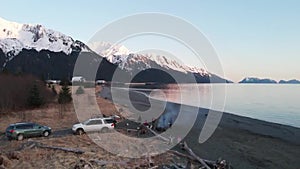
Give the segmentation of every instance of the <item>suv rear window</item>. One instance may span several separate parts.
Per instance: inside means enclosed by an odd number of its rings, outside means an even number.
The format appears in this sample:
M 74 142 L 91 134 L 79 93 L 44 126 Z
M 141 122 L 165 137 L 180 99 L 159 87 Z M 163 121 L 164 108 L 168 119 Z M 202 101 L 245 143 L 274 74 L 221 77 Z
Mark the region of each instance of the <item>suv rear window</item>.
M 114 123 L 114 120 L 112 119 L 106 119 L 104 120 L 106 124 L 107 122 L 109 124 L 110 123 Z

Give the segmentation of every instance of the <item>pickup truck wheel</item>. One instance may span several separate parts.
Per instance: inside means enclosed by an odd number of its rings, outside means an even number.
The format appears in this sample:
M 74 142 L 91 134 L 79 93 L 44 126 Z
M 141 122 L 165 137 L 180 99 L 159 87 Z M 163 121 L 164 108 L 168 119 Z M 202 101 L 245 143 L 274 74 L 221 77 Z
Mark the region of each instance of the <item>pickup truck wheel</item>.
M 79 136 L 80 135 L 84 134 L 84 130 L 82 129 L 77 129 L 76 132 Z
M 20 141 L 24 139 L 24 138 L 23 134 L 19 134 L 17 137 L 17 140 Z
M 50 132 L 48 131 L 44 131 L 43 135 L 44 137 L 48 137 L 50 134 Z
M 101 129 L 102 134 L 103 133 L 107 133 L 109 129 L 106 127 L 105 127 Z

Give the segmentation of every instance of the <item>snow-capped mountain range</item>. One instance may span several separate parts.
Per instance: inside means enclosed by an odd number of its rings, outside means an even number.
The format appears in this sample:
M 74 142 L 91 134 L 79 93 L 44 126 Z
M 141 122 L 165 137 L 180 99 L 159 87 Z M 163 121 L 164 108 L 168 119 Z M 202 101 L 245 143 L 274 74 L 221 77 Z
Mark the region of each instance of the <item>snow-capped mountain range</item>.
M 101 70 L 109 74 L 117 67 L 122 70 L 130 76 L 132 72 L 139 72 L 151 68 L 167 70 L 180 73 L 177 75 L 183 77 L 187 74 L 194 75 L 198 82 L 209 83 L 211 77 L 222 83 L 226 80 L 219 77 L 208 72 L 204 69 L 196 67 L 187 66 L 167 57 L 150 54 L 142 54 L 130 52 L 124 45 L 115 45 L 105 42 L 95 42 L 87 45 L 64 34 L 54 30 L 45 27 L 39 24 L 22 24 L 5 20 L 0 17 L 0 68 L 9 70 L 15 72 L 25 72 L 45 76 L 51 76 L 59 78 L 72 74 L 72 69 L 79 54 L 79 53 L 83 51 L 99 57 L 104 57 L 109 62 L 105 63 L 106 66 L 106 70 Z M 140 79 L 160 82 L 159 76 L 153 79 L 153 76 L 157 76 L 158 71 L 150 72 Z M 161 82 L 170 82 L 167 77 Z M 63 65 L 69 65 L 66 67 Z M 107 72 L 109 69 L 111 72 Z
M 55 52 L 63 52 L 66 54 L 70 54 L 74 46 L 79 46 L 78 41 L 74 41 L 72 38 L 54 30 L 45 28 L 44 26 L 37 24 L 22 24 L 5 20 L 0 17 L 0 47 L 5 54 L 7 55 L 7 59 L 10 60 L 15 56 L 19 54 L 23 49 L 35 49 L 36 51 L 47 50 Z M 165 68 L 183 72 L 189 72 L 198 73 L 202 75 L 206 75 L 209 73 L 201 68 L 186 66 L 164 56 L 147 55 L 131 53 L 125 46 L 121 45 L 113 45 L 109 43 L 105 42 L 95 42 L 88 45 L 90 48 L 101 56 L 105 57 L 109 61 L 114 64 L 118 64 L 120 68 L 129 71 L 135 67 L 140 70 L 151 68 L 154 62 L 155 63 Z M 88 49 L 84 48 L 82 49 L 88 52 Z M 144 64 L 140 64 L 142 61 Z
M 170 69 L 186 73 L 188 72 L 195 73 L 199 73 L 201 76 L 210 75 L 205 69 L 196 67 L 188 66 L 180 63 L 167 57 L 158 55 L 150 54 L 142 54 L 130 52 L 129 48 L 128 50 L 124 45 L 118 45 L 120 44 L 115 45 L 105 42 L 92 42 L 94 43 L 89 43 L 88 46 L 94 51 L 100 55 L 104 57 L 109 61 L 114 64 L 118 64 L 120 68 L 124 70 L 131 71 L 135 68 L 135 69 L 142 70 L 155 67 L 154 63 L 166 69 Z

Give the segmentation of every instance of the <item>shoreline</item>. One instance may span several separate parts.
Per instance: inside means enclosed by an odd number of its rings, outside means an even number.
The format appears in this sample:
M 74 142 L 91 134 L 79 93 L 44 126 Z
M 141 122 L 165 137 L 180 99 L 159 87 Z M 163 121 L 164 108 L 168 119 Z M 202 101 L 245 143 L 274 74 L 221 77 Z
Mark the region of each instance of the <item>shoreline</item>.
M 177 85 L 169 84 L 164 85 L 161 86 L 166 95 L 168 95 L 168 100 L 171 102 L 175 102 L 181 104 L 183 103 L 188 105 L 200 107 L 228 113 L 252 118 L 269 122 L 282 124 L 295 127 L 300 128 L 299 118 L 300 119 L 299 109 L 300 109 L 297 99 L 299 96 L 300 86 L 294 85 L 275 86 L 275 85 L 268 86 L 264 85 L 244 85 L 236 84 L 232 85 L 204 84 L 181 84 Z M 197 87 L 202 101 L 200 103 L 194 99 L 189 99 L 189 89 L 193 88 L 195 90 Z M 159 93 L 159 91 L 150 95 L 156 98 L 165 101 L 165 97 Z M 179 90 L 183 90 L 183 97 L 181 102 Z M 213 91 L 221 91 L 220 96 Z M 160 89 L 159 86 L 154 86 L 153 89 Z M 223 98 L 224 95 L 223 90 L 225 90 L 225 97 Z M 142 88 L 140 85 L 136 88 Z M 151 88 L 149 85 L 147 88 Z M 224 104 L 225 102 L 225 106 L 221 106 Z
M 199 131 L 201 130 L 206 118 L 206 114 L 211 110 L 200 108 L 199 109 L 196 121 L 193 127 L 184 139 L 197 154 L 208 159 L 217 159 L 218 157 L 222 157 L 232 163 L 233 167 L 246 169 L 257 168 L 296 168 L 300 166 L 300 161 L 296 158 L 300 156 L 300 128 L 250 118 L 236 115 L 224 112 L 219 125 L 214 133 L 205 143 L 201 144 L 198 143 Z M 147 110 L 149 107 L 149 101 L 154 102 L 162 102 L 160 101 L 151 99 L 140 93 L 136 92 L 130 92 L 130 99 L 134 107 L 140 110 Z M 106 97 L 107 99 L 111 99 L 110 88 L 105 87 L 100 94 L 101 97 Z M 123 93 L 120 89 L 116 102 L 122 102 Z M 180 151 L 180 147 L 175 147 L 175 149 Z M 171 104 L 179 105 L 175 103 L 167 102 Z
M 229 112 L 223 112 L 222 118 L 220 124 L 224 125 L 227 127 L 237 127 L 241 129 L 246 130 L 255 134 L 259 134 L 272 137 L 279 138 L 283 140 L 288 141 L 300 145 L 300 128 L 293 126 L 272 122 L 262 120 L 244 116 L 237 115 Z M 135 96 L 131 98 L 134 102 L 134 106 L 145 107 L 151 106 L 148 99 L 154 100 L 160 102 L 164 102 L 161 100 L 146 96 L 139 88 L 137 92 L 134 88 L 131 94 Z M 218 112 L 220 111 L 199 107 L 195 107 L 195 108 L 199 109 L 199 114 L 207 114 L 209 111 Z M 109 88 L 105 87 L 102 92 L 104 92 L 107 98 L 111 100 L 111 97 L 108 90 Z M 182 105 L 182 104 L 172 102 L 168 101 L 169 104 Z M 282 133 L 279 133 L 279 130 L 286 130 Z M 189 107 L 193 107 L 195 106 L 187 105 L 183 105 Z M 127 88 L 120 88 L 120 90 L 124 90 Z M 291 137 L 293 138 L 286 138 Z

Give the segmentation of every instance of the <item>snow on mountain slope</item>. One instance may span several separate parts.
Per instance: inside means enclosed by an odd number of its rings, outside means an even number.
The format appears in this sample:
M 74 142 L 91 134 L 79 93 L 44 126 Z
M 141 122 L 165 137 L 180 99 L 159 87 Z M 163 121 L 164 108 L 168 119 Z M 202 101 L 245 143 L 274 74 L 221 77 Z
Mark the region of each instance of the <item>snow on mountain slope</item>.
M 164 56 L 158 56 L 160 55 L 153 56 L 155 55 L 150 55 L 147 57 L 151 60 L 152 60 L 161 66 L 168 69 L 171 69 L 186 73 L 187 72 L 198 73 L 202 75 L 202 76 L 210 74 L 207 71 L 202 68 L 188 66 L 177 62 L 177 61 L 170 59 Z
M 94 43 L 89 43 L 88 46 L 95 52 L 104 57 L 109 61 L 114 64 L 120 64 L 126 62 L 126 60 L 128 56 L 130 53 L 128 49 L 125 46 L 121 45 L 112 45 L 111 43 L 105 42 L 92 42 Z
M 11 59 L 24 49 L 34 49 L 40 51 L 44 49 L 55 52 L 63 52 L 69 55 L 72 51 L 72 47 L 76 47 L 80 46 L 79 41 L 74 41 L 72 38 L 54 30 L 48 29 L 41 25 L 37 24 L 21 24 L 13 22 L 8 21 L 0 18 L 0 47 L 5 54 Z M 86 51 L 88 49 L 82 48 Z
M 114 64 L 118 64 L 121 69 L 126 69 L 124 70 L 130 71 L 134 69 L 143 70 L 155 67 L 155 64 L 167 69 L 170 69 L 186 73 L 189 72 L 195 73 L 199 73 L 201 76 L 210 75 L 207 71 L 202 68 L 188 66 L 180 63 L 167 57 L 158 55 L 145 54 L 141 54 L 130 52 L 125 46 L 121 45 L 114 45 L 109 43 L 103 42 L 94 42 L 87 45 L 94 51 L 100 55 L 104 57 L 109 61 Z

